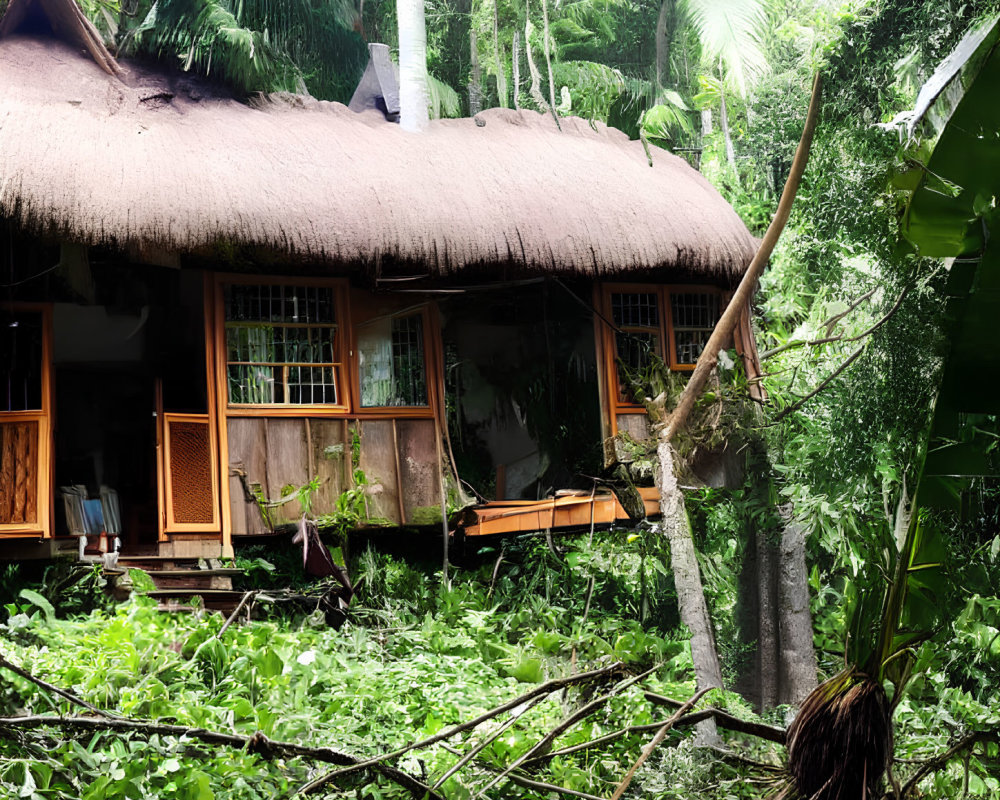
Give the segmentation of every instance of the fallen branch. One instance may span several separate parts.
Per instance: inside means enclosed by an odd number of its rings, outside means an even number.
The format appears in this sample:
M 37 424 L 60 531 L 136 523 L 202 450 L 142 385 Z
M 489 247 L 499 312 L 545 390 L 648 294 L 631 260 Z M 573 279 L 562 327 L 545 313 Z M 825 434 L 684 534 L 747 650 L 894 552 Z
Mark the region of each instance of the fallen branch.
M 720 747 L 710 746 L 709 748 L 714 752 L 722 759 L 755 769 L 767 772 L 772 772 L 782 777 L 787 777 L 787 768 L 780 765 L 763 762 L 748 758 L 732 751 Z
M 926 761 L 906 782 L 899 793 L 897 800 L 905 800 L 924 777 L 946 766 L 950 760 L 960 753 L 968 750 L 980 742 L 1000 742 L 1000 734 L 994 731 L 980 731 L 968 735 L 942 753 Z
M 863 353 L 867 346 L 867 342 L 859 347 L 836 369 L 832 372 L 809 393 L 803 396 L 795 402 L 781 410 L 774 418 L 775 423 L 783 419 L 798 410 L 824 389 L 838 376 L 843 372 Z
M 239 603 L 220 629 L 215 636 L 216 639 L 221 639 L 223 635 L 246 605 L 257 593 L 257 591 L 252 590 L 245 592 Z
M 783 230 L 790 214 L 809 156 L 814 131 L 818 120 L 822 82 L 818 72 L 815 77 L 810 101 L 802 134 L 777 209 L 756 253 L 751 261 L 726 309 L 721 316 L 699 358 L 695 368 L 660 436 L 661 442 L 670 442 L 679 429 L 683 428 L 690 413 L 701 394 L 710 375 L 714 372 L 720 350 L 732 336 L 744 307 L 748 302 Z
M 275 756 L 296 757 L 340 765 L 357 764 L 361 760 L 348 754 L 325 747 L 315 748 L 288 742 L 270 740 L 258 731 L 250 737 L 184 726 L 137 720 L 67 716 L 32 715 L 28 716 L 0 718 L 0 730 L 20 730 L 49 727 L 79 732 L 109 731 L 123 733 L 135 733 L 147 736 L 155 735 L 185 737 L 211 744 L 246 750 L 268 759 Z M 432 800 L 444 800 L 441 796 L 416 778 L 400 770 L 375 763 L 372 767 L 385 777 L 411 792 L 417 798 L 428 798 Z
M 550 792 L 554 792 L 588 800 L 604 800 L 602 798 L 579 791 L 531 779 L 518 773 L 511 773 L 507 776 L 512 782 L 531 789 Z
M 649 670 L 620 683 L 609 692 L 589 702 L 568 716 L 552 729 L 538 742 L 515 760 L 476 794 L 475 797 L 480 797 L 491 788 L 510 775 L 515 769 L 534 756 L 547 750 L 555 740 L 567 730 L 596 711 L 629 686 L 643 679 L 662 665 L 657 665 Z
M 852 312 L 865 301 L 872 297 L 879 287 L 875 287 L 854 301 L 845 311 L 831 317 L 818 326 L 826 329 L 827 335 L 822 338 L 810 340 L 799 339 L 787 342 L 782 345 L 766 351 L 759 356 L 762 361 L 788 350 L 804 346 L 814 346 L 843 340 L 843 334 L 832 336 L 832 329 L 838 322 Z
M 704 695 L 714 687 L 704 687 L 683 704 L 661 727 L 619 784 L 610 800 L 619 800 L 630 784 L 637 770 L 649 757 L 655 749 L 663 740 L 668 732 L 680 718 L 687 714 Z
M 421 741 L 411 744 L 392 752 L 380 755 L 344 768 L 332 771 L 312 781 L 298 790 L 297 794 L 308 794 L 316 791 L 340 777 L 399 757 L 412 750 L 426 747 L 477 727 L 483 723 L 540 696 L 549 694 L 568 686 L 595 680 L 623 670 L 624 666 L 620 661 L 606 667 L 588 672 L 549 680 L 530 691 L 487 712 L 472 720 L 462 723 Z
M 32 675 L 0 655 L 0 668 L 4 668 L 30 682 L 96 714 L 109 718 L 117 716 L 101 709 L 80 698 L 68 691 L 55 686 Z
M 530 701 L 519 713 L 514 713 L 495 731 L 466 754 L 434 783 L 432 789 L 439 789 L 445 781 L 457 772 L 499 737 L 508 729 L 526 712 L 543 700 L 545 696 L 539 696 Z
M 688 715 L 678 722 L 678 725 L 689 725 L 710 717 L 715 719 L 717 725 L 726 729 L 755 736 L 773 742 L 784 745 L 786 741 L 786 731 L 781 728 L 738 718 L 720 709 L 712 707 Z M 651 692 L 644 692 L 645 698 L 656 705 L 665 705 L 677 708 L 681 706 L 681 702 L 671 698 Z

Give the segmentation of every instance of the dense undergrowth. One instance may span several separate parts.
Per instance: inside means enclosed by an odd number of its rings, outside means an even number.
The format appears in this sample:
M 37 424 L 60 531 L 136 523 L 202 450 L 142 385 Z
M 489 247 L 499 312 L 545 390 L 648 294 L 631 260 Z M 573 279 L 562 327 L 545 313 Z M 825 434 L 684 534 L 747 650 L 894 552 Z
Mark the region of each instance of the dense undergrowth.
M 677 629 L 661 560 L 649 552 L 654 533 L 619 533 L 559 542 L 556 552 L 535 543 L 511 546 L 494 575 L 495 553 L 488 554 L 479 568 L 458 571 L 448 588 L 433 574 L 369 549 L 354 559 L 354 578 L 365 582 L 346 625 L 336 632 L 316 617 L 272 617 L 232 626 L 216 641 L 223 619 L 219 614 L 172 615 L 156 611 L 152 601 L 142 597 L 83 613 L 59 613 L 30 589 L 7 607 L 2 651 L 12 662 L 100 707 L 126 716 L 249 735 L 259 730 L 271 739 L 331 747 L 361 757 L 386 752 L 470 718 L 517 696 L 543 680 L 621 662 L 634 674 L 660 665 L 647 679 L 621 692 L 602 709 L 557 740 L 560 748 L 627 726 L 665 719 L 669 713 L 648 703 L 644 689 L 684 700 L 694 693 L 689 651 Z M 0 724 L 0 795 L 39 798 L 271 798 L 289 794 L 324 768 L 297 760 L 272 759 L 183 739 L 102 733 L 70 739 L 52 731 L 5 732 Z M 559 692 L 524 713 L 506 733 L 441 788 L 447 798 L 469 798 L 584 700 L 611 688 L 611 683 Z M 661 796 L 687 796 L 697 790 L 721 798 L 756 797 L 736 771 L 692 750 L 689 733 L 677 732 L 640 773 L 636 785 Z M 629 736 L 604 747 L 554 759 L 534 777 L 577 791 L 608 797 L 638 755 L 646 737 Z M 9 673 L 0 674 L 0 709 L 3 715 L 69 713 L 79 710 Z M 506 717 L 479 730 L 401 759 L 397 766 L 432 783 L 460 758 L 452 748 L 465 751 Z M 406 796 L 399 787 L 363 774 L 345 785 L 356 798 Z M 706 701 L 748 718 L 752 712 L 735 696 L 718 692 Z M 540 797 L 547 794 L 504 782 L 488 792 L 493 797 Z
M 548 679 L 622 662 L 633 675 L 655 667 L 649 677 L 625 690 L 554 742 L 558 749 L 624 728 L 666 719 L 670 711 L 655 707 L 643 695 L 649 690 L 683 701 L 694 693 L 689 651 L 680 630 L 655 530 L 559 538 L 553 550 L 535 538 L 508 545 L 497 568 L 498 551 L 483 553 L 480 566 L 458 571 L 447 588 L 439 575 L 368 548 L 351 565 L 363 588 L 343 629 L 329 629 L 320 616 L 271 616 L 232 626 L 217 640 L 224 619 L 218 614 L 169 615 L 141 596 L 120 604 L 95 601 L 91 576 L 59 609 L 31 589 L 6 606 L 2 652 L 10 661 L 100 707 L 131 718 L 160 720 L 186 726 L 329 747 L 363 758 L 384 753 L 475 717 Z M 298 759 L 271 758 L 180 737 L 103 733 L 71 736 L 51 729 L 7 731 L 0 722 L 0 796 L 35 798 L 268 798 L 288 796 L 328 766 Z M 897 756 L 911 760 L 934 756 L 971 731 L 996 729 L 1000 712 L 991 694 L 1000 610 L 995 600 L 976 598 L 951 630 L 923 650 L 927 671 L 897 711 Z M 774 787 L 775 774 L 695 749 L 689 728 L 673 732 L 637 775 L 627 797 L 736 799 L 766 797 Z M 513 726 L 440 788 L 448 800 L 473 798 L 504 768 L 580 705 L 611 689 L 613 681 L 561 691 L 521 713 Z M 592 796 L 609 797 L 651 735 L 623 736 L 606 745 L 553 759 L 530 773 L 533 779 Z M 431 784 L 508 718 L 504 715 L 474 731 L 403 757 L 396 765 Z M 992 758 L 973 759 L 967 777 L 961 760 L 925 779 L 923 797 L 956 797 L 955 787 L 966 785 L 968 797 L 991 797 L 997 790 L 995 751 Z M 75 713 L 79 709 L 5 671 L 0 671 L 1 715 Z M 383 778 L 362 773 L 343 782 L 340 792 L 358 798 L 405 797 L 408 793 Z M 748 736 L 724 733 L 728 746 L 757 761 L 780 764 L 784 749 Z M 737 696 L 716 691 L 702 701 L 751 720 L 755 716 Z M 504 782 L 486 791 L 488 797 L 549 798 L 554 794 Z M 726 606 L 717 599 L 721 625 Z M 770 722 L 784 723 L 780 708 Z M 914 766 L 898 764 L 903 776 Z

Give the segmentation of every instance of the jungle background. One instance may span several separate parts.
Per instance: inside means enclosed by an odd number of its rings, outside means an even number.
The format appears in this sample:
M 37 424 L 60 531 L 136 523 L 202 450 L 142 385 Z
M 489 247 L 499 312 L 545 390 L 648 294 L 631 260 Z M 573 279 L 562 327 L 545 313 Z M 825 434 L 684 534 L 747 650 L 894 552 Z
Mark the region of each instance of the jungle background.
M 754 640 L 747 635 L 745 564 L 761 539 L 777 538 L 790 517 L 805 530 L 815 648 L 820 680 L 840 672 L 864 598 L 883 596 L 893 563 L 887 552 L 901 498 L 918 483 L 949 340 L 944 263 L 917 257 L 899 241 L 900 196 L 893 182 L 912 156 L 891 120 L 913 106 L 918 89 L 973 23 L 998 12 L 998 3 L 771 0 L 588 0 L 514 3 L 503 0 L 427 0 L 425 10 L 434 114 L 457 117 L 498 105 L 598 120 L 685 156 L 714 183 L 759 236 L 774 212 L 802 128 L 814 72 L 822 71 L 826 88 L 810 161 L 789 222 L 754 301 L 754 322 L 765 371 L 766 405 L 728 421 L 747 461 L 745 486 L 735 490 L 691 489 L 686 498 L 727 687 L 752 667 Z M 282 741 L 368 759 L 437 736 L 553 679 L 604 670 L 599 676 L 526 698 L 507 715 L 397 756 L 391 763 L 451 800 L 479 797 L 609 797 L 673 708 L 695 695 L 691 658 L 679 620 L 664 538 L 654 525 L 556 538 L 528 537 L 472 553 L 450 574 L 397 544 L 354 542 L 348 564 L 359 591 L 344 627 L 334 631 L 320 615 L 259 602 L 257 619 L 225 629 L 220 615 L 166 615 L 140 595 L 120 604 L 102 593 L 99 573 L 7 566 L 0 573 L 0 656 L 117 719 L 156 720 L 188 731 L 0 726 L 0 795 L 29 798 L 265 798 L 291 796 L 344 760 L 272 746 Z M 937 610 L 908 651 L 912 671 L 894 710 L 894 793 L 914 798 L 994 797 L 1000 790 L 997 688 L 1000 668 L 1000 490 L 995 477 L 964 480 L 955 508 L 934 513 L 941 545 L 933 592 Z M 304 91 L 346 103 L 366 62 L 365 40 L 397 44 L 395 3 L 340 0 L 111 0 L 83 0 L 81 5 L 116 51 L 210 74 L 239 92 Z M 782 791 L 784 748 L 763 733 L 785 729 L 793 707 L 754 708 L 736 692 L 715 690 L 699 701 L 751 726 L 720 722 L 725 748 L 699 747 L 688 726 L 678 724 L 638 771 L 626 796 L 760 798 Z M 74 703 L 6 669 L 0 671 L 0 716 L 70 714 Z M 294 559 L 265 550 L 240 553 L 250 588 L 312 592 Z M 352 771 L 317 793 L 380 799 L 413 794 L 385 770 Z M 199 728 L 245 738 L 227 743 L 198 737 Z M 995 418 L 975 422 L 996 437 Z

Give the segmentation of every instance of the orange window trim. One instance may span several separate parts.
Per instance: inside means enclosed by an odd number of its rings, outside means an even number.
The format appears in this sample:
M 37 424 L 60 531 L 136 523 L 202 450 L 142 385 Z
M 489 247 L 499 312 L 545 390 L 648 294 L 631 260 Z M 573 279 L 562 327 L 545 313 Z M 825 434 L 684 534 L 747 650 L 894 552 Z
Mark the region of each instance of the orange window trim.
M 692 372 L 696 364 L 678 362 L 671 299 L 672 294 L 699 292 L 714 294 L 720 298 L 719 313 L 723 311 L 730 295 L 717 286 L 697 284 L 654 284 L 604 283 L 601 288 L 601 311 L 605 318 L 602 325 L 603 333 L 604 370 L 608 401 L 613 415 L 646 413 L 644 406 L 638 403 L 622 402 L 617 367 L 617 351 L 611 299 L 613 294 L 654 294 L 657 298 L 660 343 L 666 354 L 660 354 L 673 372 Z M 622 329 L 628 331 L 628 327 Z
M 216 272 L 214 285 L 215 329 L 215 346 L 218 356 L 215 366 L 220 402 L 226 417 L 265 417 L 371 419 L 415 419 L 434 418 L 434 409 L 443 405 L 439 376 L 444 374 L 439 342 L 439 326 L 433 302 L 412 313 L 421 313 L 424 350 L 424 366 L 427 378 L 427 404 L 422 406 L 383 406 L 361 407 L 359 363 L 354 320 L 350 304 L 350 287 L 347 278 L 315 278 L 288 276 L 240 275 Z M 308 403 L 272 403 L 264 404 L 234 403 L 229 400 L 227 369 L 226 326 L 224 299 L 225 287 L 233 285 L 296 285 L 314 287 L 330 287 L 334 288 L 338 331 L 333 362 L 322 366 L 333 366 L 339 403 L 334 404 Z

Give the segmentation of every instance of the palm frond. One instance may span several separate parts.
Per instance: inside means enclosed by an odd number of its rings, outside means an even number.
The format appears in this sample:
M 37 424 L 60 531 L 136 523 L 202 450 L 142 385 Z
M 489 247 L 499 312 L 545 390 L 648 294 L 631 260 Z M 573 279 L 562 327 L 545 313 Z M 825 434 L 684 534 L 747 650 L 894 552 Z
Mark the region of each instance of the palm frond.
M 768 65 L 761 46 L 760 32 L 766 21 L 763 0 L 684 0 L 682 7 L 697 31 L 704 53 L 709 61 L 722 64 L 726 78 L 741 97 L 746 97 L 748 88 L 766 72 Z
M 431 75 L 427 75 L 430 106 L 430 115 L 432 119 L 447 118 L 455 118 L 461 116 L 461 102 L 458 93 L 450 86 Z
M 810 800 L 852 800 L 879 796 L 877 790 L 892 750 L 892 729 L 889 703 L 881 684 L 857 668 L 851 667 L 818 686 L 806 699 L 788 729 L 787 740 L 789 770 L 799 795 Z
M 330 75 L 331 69 L 354 73 L 347 80 L 348 85 L 355 81 L 363 66 L 361 41 L 348 31 L 358 19 L 353 0 L 326 0 L 316 3 L 306 0 L 157 0 L 144 20 L 124 38 L 121 48 L 127 52 L 141 52 L 166 60 L 176 59 L 184 69 L 193 70 L 219 78 L 244 92 L 285 90 L 303 92 L 308 79 L 323 85 L 336 84 L 336 77 Z M 338 59 L 330 59 L 330 53 L 338 53 Z
M 625 78 L 620 71 L 606 65 L 590 61 L 567 61 L 553 64 L 553 76 L 557 86 L 568 88 L 571 98 L 571 106 L 574 114 L 586 118 L 607 121 L 611 106 L 625 90 L 626 86 Z
M 674 143 L 684 134 L 690 135 L 695 131 L 690 110 L 681 97 L 675 91 L 668 91 L 663 94 L 663 102 L 648 109 L 642 116 L 640 123 L 642 132 L 652 143 L 666 146 Z

